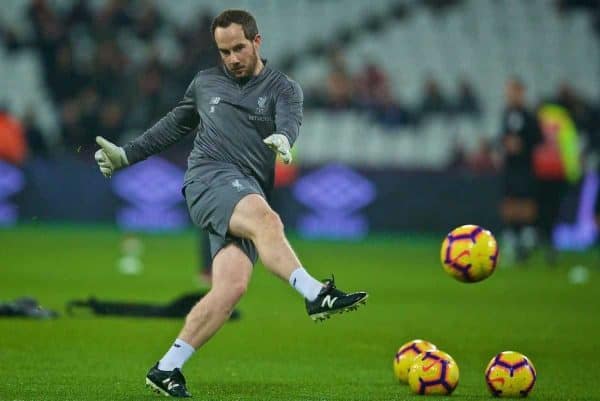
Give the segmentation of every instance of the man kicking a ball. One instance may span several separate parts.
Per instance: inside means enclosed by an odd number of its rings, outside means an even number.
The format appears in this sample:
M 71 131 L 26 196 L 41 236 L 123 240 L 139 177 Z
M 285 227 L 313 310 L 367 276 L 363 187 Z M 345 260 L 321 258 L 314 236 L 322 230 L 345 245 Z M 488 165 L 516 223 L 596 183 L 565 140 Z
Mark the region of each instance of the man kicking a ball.
M 121 148 L 98 136 L 97 142 L 101 149 L 96 152 L 95 158 L 102 173 L 108 178 L 116 171 L 160 152 L 198 128 L 193 148 L 189 157 L 183 191 L 193 222 L 209 232 L 213 265 L 212 288 L 191 310 L 175 342 L 163 357 L 147 374 L 146 384 L 163 394 L 178 397 L 190 397 L 181 368 L 194 352 L 209 340 L 228 319 L 233 309 L 247 289 L 253 266 L 259 256 L 268 270 L 285 280 L 304 297 L 308 314 L 314 320 L 327 319 L 331 314 L 352 310 L 367 300 L 367 292 L 344 293 L 335 287 L 333 278 L 322 283 L 311 276 L 303 267 L 286 238 L 282 221 L 265 200 L 272 188 L 276 153 L 287 163 L 292 162 L 290 147 L 297 138 L 302 118 L 303 93 L 298 84 L 269 66 L 259 55 L 261 40 L 254 16 L 243 10 L 226 10 L 214 19 L 211 29 L 223 65 L 202 71 L 196 75 L 179 104 L 145 133 Z

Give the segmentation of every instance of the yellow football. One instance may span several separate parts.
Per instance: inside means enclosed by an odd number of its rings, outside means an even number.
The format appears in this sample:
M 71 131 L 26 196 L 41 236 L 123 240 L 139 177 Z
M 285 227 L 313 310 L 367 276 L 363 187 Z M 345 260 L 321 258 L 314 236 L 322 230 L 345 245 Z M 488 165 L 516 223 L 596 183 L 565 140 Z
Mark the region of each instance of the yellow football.
M 532 390 L 536 381 L 536 371 L 531 361 L 524 355 L 517 352 L 509 351 L 505 351 L 495 356 L 489 363 L 485 371 L 485 377 L 487 385 L 490 391 L 494 396 L 503 397 L 526 397 Z
M 403 344 L 398 350 L 393 361 L 393 367 L 395 376 L 400 382 L 407 383 L 408 381 L 408 371 L 414 360 L 418 355 L 427 351 L 432 351 L 438 349 L 435 345 L 427 341 L 416 339 Z
M 492 233 L 484 228 L 474 225 L 463 225 L 453 230 L 447 235 L 442 244 L 440 255 L 443 268 L 448 274 L 457 280 L 468 283 L 477 282 L 485 279 L 493 273 L 498 263 L 498 245 Z
M 423 395 L 428 394 L 447 395 L 452 393 L 458 384 L 459 378 L 459 370 L 458 366 L 452 357 L 444 352 L 438 350 L 434 351 L 429 351 L 418 355 L 409 370 L 408 377 L 408 382 L 411 389 L 414 393 Z

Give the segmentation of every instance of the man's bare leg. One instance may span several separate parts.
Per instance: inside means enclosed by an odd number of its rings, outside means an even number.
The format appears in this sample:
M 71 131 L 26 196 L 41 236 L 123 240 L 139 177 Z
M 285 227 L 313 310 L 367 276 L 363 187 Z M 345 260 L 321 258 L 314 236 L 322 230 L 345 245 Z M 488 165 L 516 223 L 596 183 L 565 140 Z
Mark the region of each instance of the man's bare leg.
M 235 306 L 247 290 L 252 271 L 252 263 L 242 250 L 234 244 L 229 244 L 216 255 L 213 263 L 212 286 L 208 293 L 196 304 L 188 314 L 183 328 L 178 337 L 197 349 L 209 340 L 229 318 Z
M 213 279 L 212 286 L 208 293 L 191 309 L 186 318 L 184 326 L 175 342 L 157 365 L 150 369 L 146 377 L 146 384 L 155 391 L 163 394 L 179 397 L 189 397 L 184 378 L 180 370 L 185 362 L 190 358 L 196 349 L 207 342 L 224 324 L 229 318 L 235 306 L 246 291 L 252 272 L 252 263 L 242 250 L 233 244 L 229 244 L 218 252 L 213 261 Z
M 191 309 L 186 318 L 185 323 L 174 344 L 157 365 L 160 370 L 171 370 L 181 367 L 194 351 L 209 340 L 223 325 L 229 318 L 235 306 L 246 291 L 252 272 L 252 263 L 242 250 L 233 244 L 229 244 L 216 254 L 213 263 L 213 284 L 208 293 Z
M 263 263 L 270 271 L 284 280 L 288 280 L 292 272 L 302 265 L 285 236 L 283 223 L 277 213 L 272 210 L 263 197 L 252 193 L 239 201 L 235 208 L 230 221 L 229 230 L 235 236 L 251 239 L 257 248 L 258 252 Z
M 367 294 L 363 292 L 346 294 L 336 289 L 332 279 L 324 285 L 313 277 L 304 269 L 285 236 L 284 227 L 278 215 L 270 207 L 264 198 L 256 194 L 251 194 L 240 200 L 236 206 L 230 220 L 229 232 L 236 236 L 251 239 L 256 247 L 260 257 L 266 268 L 279 277 L 287 281 L 307 300 L 306 305 L 309 316 L 316 320 L 328 318 L 330 314 L 354 309 L 367 298 Z

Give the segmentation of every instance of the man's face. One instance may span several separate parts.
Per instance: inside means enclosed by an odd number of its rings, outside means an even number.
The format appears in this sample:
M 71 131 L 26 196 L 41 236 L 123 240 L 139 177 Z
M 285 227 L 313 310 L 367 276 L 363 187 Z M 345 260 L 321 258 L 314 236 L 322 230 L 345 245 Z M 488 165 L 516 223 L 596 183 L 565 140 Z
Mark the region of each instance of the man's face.
M 243 78 L 252 76 L 254 74 L 258 60 L 258 51 L 261 41 L 260 35 L 258 35 L 251 41 L 246 38 L 241 25 L 234 23 L 225 28 L 217 27 L 214 33 L 215 41 L 222 60 L 229 72 L 237 78 Z

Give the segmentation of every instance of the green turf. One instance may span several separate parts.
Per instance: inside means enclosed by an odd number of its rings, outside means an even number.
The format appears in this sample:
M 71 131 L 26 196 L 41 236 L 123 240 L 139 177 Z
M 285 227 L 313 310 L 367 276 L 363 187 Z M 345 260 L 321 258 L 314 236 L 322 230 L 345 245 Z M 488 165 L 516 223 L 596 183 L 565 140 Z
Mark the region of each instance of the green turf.
M 371 293 L 368 305 L 351 314 L 341 315 L 319 325 L 307 319 L 301 299 L 289 286 L 268 275 L 262 267 L 257 267 L 249 291 L 239 306 L 245 316 L 241 321 L 227 324 L 184 368 L 191 392 L 200 400 L 403 400 L 422 399 L 392 380 L 392 358 L 399 345 L 413 338 L 429 339 L 456 359 L 461 373 L 459 385 L 451 400 L 490 400 L 483 378 L 483 368 L 494 354 L 508 349 L 528 354 L 538 370 L 538 382 L 530 398 L 538 400 L 600 400 L 598 377 L 600 371 L 599 272 L 592 269 L 588 284 L 573 286 L 567 280 L 568 267 L 576 264 L 599 265 L 592 254 L 563 254 L 560 268 L 547 269 L 537 255 L 527 269 L 499 269 L 491 279 L 473 286 L 459 283 L 446 276 L 438 264 L 438 240 L 402 238 L 382 238 L 353 243 L 292 241 L 308 269 L 320 278 L 334 272 L 341 289 L 366 289 Z M 162 356 L 179 329 L 182 322 L 156 319 L 96 318 L 85 315 L 48 321 L 0 319 L 0 400 L 146 400 L 161 399 L 143 387 L 145 371 Z M 43 305 L 63 311 L 65 300 L 93 295 L 115 300 L 166 301 L 185 291 L 194 290 L 195 234 L 143 236 L 145 271 L 139 276 L 121 276 L 116 267 L 121 235 L 112 229 L 31 227 L 0 231 L 0 300 L 29 294 L 38 298 Z

